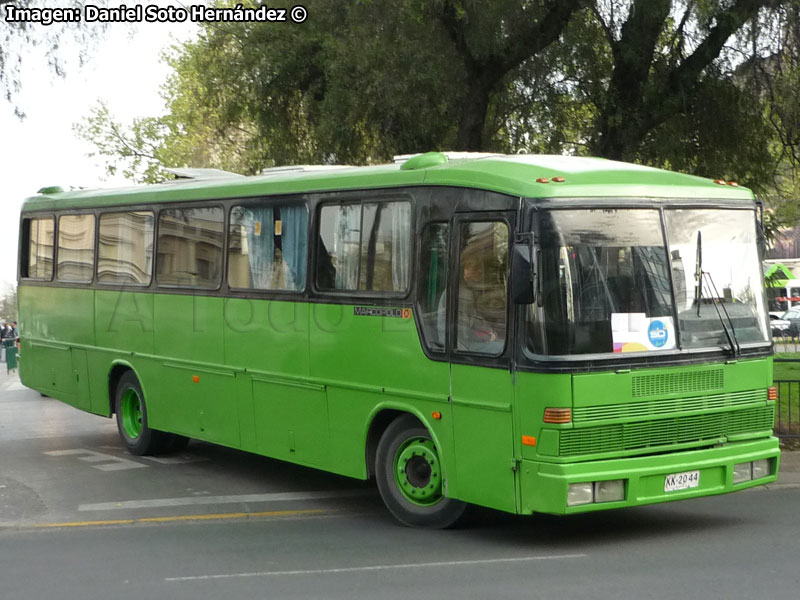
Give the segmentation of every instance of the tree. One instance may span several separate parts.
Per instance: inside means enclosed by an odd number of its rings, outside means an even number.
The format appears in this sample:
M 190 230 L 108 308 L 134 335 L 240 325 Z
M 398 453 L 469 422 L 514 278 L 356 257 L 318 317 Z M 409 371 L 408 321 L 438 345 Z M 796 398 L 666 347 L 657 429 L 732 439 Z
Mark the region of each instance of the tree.
M 7 19 L 6 7 L 13 5 L 9 0 L 0 0 L 0 7 L 0 79 L 0 92 L 13 107 L 16 115 L 20 118 L 24 118 L 24 111 L 15 101 L 20 90 L 22 68 L 32 60 L 31 49 L 36 48 L 41 50 L 46 61 L 55 76 L 64 77 L 71 66 L 76 63 L 81 67 L 92 51 L 94 43 L 105 32 L 106 24 L 99 23 L 74 22 L 43 24 Z M 46 9 L 59 8 L 75 8 L 82 10 L 85 2 L 77 0 L 14 0 L 13 7 Z M 107 0 L 99 0 L 93 4 L 100 6 L 107 4 Z M 65 53 L 65 46 L 69 46 L 72 50 Z M 66 43 L 74 40 L 72 46 Z
M 7 285 L 0 296 L 0 321 L 11 323 L 17 320 L 17 294 L 16 287 L 9 285 Z
M 193 162 L 195 166 L 223 166 L 249 174 L 267 166 L 291 163 L 366 163 L 383 161 L 397 154 L 433 149 L 558 152 L 598 155 L 737 180 L 763 191 L 775 188 L 777 167 L 790 159 L 779 160 L 781 130 L 770 122 L 794 123 L 796 90 L 782 74 L 773 80 L 771 97 L 751 74 L 759 62 L 785 49 L 790 38 L 782 32 L 791 24 L 799 0 L 431 0 L 367 0 L 342 6 L 313 0 L 307 3 L 309 18 L 303 25 L 278 27 L 255 23 L 205 24 L 198 39 L 180 46 L 168 57 L 174 72 L 165 90 L 171 117 L 156 124 L 142 121 L 129 131 L 131 144 L 103 146 L 110 136 L 120 138 L 110 119 L 105 128 L 83 131 L 106 155 L 125 155 L 127 145 L 157 161 Z M 783 29 L 772 27 L 777 15 L 787 24 Z

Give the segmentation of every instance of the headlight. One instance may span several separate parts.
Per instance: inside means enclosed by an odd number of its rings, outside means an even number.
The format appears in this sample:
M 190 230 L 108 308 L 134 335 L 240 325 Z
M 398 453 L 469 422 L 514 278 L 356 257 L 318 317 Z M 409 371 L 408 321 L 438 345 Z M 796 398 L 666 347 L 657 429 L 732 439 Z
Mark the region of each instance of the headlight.
M 604 502 L 621 501 L 625 499 L 625 491 L 624 480 L 613 480 L 609 481 L 595 482 L 594 497 L 595 502 Z
M 770 467 L 769 460 L 763 459 L 765 460 L 757 460 L 752 463 L 752 479 L 758 479 L 764 477 L 770 476 Z
M 593 501 L 593 485 L 590 481 L 589 483 L 584 483 L 570 484 L 568 489 L 567 506 L 574 506 L 592 503 Z
M 736 484 L 751 480 L 752 476 L 751 463 L 747 462 L 748 463 L 739 463 L 734 466 L 733 483 Z

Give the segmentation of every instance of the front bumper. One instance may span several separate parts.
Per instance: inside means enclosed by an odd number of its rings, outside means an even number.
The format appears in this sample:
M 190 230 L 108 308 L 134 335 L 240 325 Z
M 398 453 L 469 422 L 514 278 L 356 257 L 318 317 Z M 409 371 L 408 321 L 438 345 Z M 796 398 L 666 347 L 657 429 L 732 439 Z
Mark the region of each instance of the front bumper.
M 729 443 L 722 446 L 700 450 L 685 451 L 641 457 L 563 464 L 524 460 L 520 466 L 521 500 L 521 514 L 537 512 L 556 514 L 569 514 L 624 507 L 636 506 L 727 493 L 770 483 L 777 480 L 780 457 L 779 441 L 775 436 L 755 441 Z M 569 484 L 625 479 L 625 500 L 619 501 L 567 506 L 567 493 Z M 770 461 L 770 473 L 767 477 L 733 484 L 734 464 L 765 459 Z M 668 492 L 664 491 L 666 475 L 696 470 L 700 472 L 699 485 L 695 488 Z

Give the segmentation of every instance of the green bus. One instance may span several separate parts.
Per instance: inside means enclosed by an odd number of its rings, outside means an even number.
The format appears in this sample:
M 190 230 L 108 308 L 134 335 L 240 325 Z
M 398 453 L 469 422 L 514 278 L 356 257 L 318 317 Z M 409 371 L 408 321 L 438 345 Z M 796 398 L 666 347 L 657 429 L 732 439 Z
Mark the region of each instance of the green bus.
M 233 176 L 110 190 L 65 191 L 48 187 L 25 201 L 20 220 L 19 303 L 22 381 L 27 386 L 88 412 L 116 418 L 123 445 L 135 455 L 174 451 L 193 438 L 361 479 L 373 478 L 389 511 L 406 526 L 445 527 L 454 523 L 469 503 L 518 514 L 570 514 L 721 494 L 776 481 L 780 455 L 773 429 L 772 349 L 760 259 L 758 212 L 751 192 L 734 184 L 600 159 L 554 156 L 454 155 L 432 152 L 373 167 L 277 169 L 254 177 Z

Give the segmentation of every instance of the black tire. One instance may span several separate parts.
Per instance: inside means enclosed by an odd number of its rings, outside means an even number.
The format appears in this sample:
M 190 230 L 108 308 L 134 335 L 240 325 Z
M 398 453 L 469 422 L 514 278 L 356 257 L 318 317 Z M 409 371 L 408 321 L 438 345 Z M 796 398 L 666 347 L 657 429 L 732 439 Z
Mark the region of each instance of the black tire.
M 436 528 L 446 528 L 454 525 L 464 512 L 466 503 L 445 497 L 438 451 L 433 443 L 429 431 L 412 415 L 405 415 L 391 423 L 379 441 L 376 454 L 376 478 L 378 489 L 385 504 L 394 517 L 405 525 L 413 527 Z
M 144 395 L 138 380 L 133 371 L 127 371 L 120 379 L 116 388 L 114 405 L 118 430 L 123 444 L 132 454 L 140 456 L 156 454 L 163 452 L 169 441 L 169 434 L 151 429 L 147 423 L 147 410 Z

